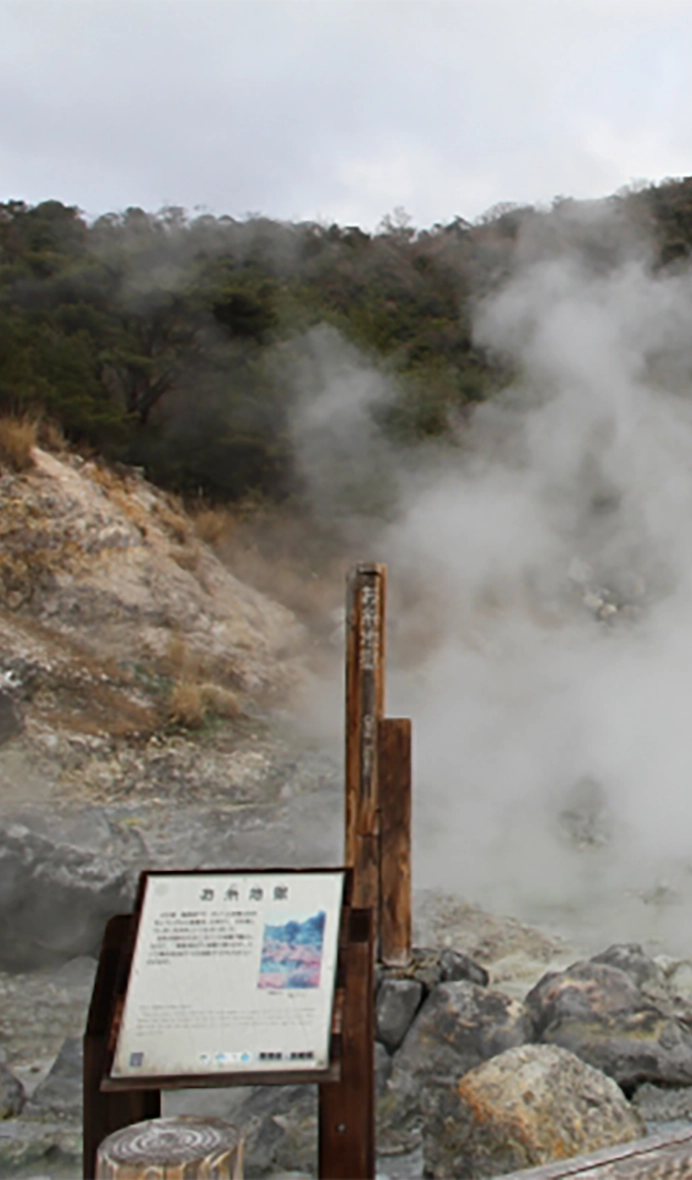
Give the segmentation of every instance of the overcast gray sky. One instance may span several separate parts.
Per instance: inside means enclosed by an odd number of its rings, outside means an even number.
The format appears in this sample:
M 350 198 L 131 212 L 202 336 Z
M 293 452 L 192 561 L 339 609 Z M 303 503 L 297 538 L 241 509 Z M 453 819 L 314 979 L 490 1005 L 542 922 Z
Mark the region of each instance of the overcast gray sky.
M 372 227 L 395 206 L 403 206 L 421 227 L 459 215 L 471 219 L 499 201 L 547 203 L 556 195 L 603 196 L 632 181 L 692 173 L 692 2 L 681 0 L 0 0 L 0 197 L 37 201 L 54 196 L 91 214 L 138 205 L 154 210 L 167 203 L 239 216 L 253 211 L 285 219 L 323 219 Z

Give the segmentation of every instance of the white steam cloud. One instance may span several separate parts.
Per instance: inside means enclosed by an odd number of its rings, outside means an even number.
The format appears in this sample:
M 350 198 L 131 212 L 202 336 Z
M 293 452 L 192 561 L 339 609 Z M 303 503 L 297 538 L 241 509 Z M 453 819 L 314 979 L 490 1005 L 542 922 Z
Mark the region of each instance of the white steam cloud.
M 508 357 L 520 376 L 502 398 L 481 407 L 458 449 L 428 453 L 415 474 L 403 463 L 398 471 L 399 512 L 360 556 L 389 562 L 395 623 L 387 712 L 412 716 L 415 742 L 415 871 L 418 884 L 439 885 L 521 916 L 599 929 L 596 937 L 672 940 L 685 931 L 685 897 L 692 898 L 692 280 L 689 274 L 657 276 L 641 260 L 600 275 L 570 259 L 528 267 L 478 310 L 478 341 Z M 358 365 L 344 371 L 342 354 L 339 382 L 332 383 L 322 361 L 322 392 L 311 402 L 308 453 L 321 459 L 306 468 L 318 498 L 336 494 L 330 453 L 344 453 L 346 420 L 363 424 L 368 385 Z M 370 457 L 385 445 L 366 428 Z

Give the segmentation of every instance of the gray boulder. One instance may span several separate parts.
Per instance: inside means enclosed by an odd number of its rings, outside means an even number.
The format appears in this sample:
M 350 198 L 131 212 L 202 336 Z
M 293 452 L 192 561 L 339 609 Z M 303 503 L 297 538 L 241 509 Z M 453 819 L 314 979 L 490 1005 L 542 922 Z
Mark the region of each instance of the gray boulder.
M 381 1151 L 412 1150 L 420 1140 L 420 1095 L 433 1078 L 452 1081 L 487 1059 L 531 1039 L 531 1023 L 521 1004 L 497 992 L 466 981 L 455 981 L 437 985 L 421 1008 L 395 1057 L 391 1076 L 378 1102 L 378 1145 Z
M 646 1081 L 670 1085 L 692 1084 L 692 1032 L 682 1022 L 663 1012 L 645 997 L 629 975 L 617 968 L 598 961 L 577 962 L 564 971 L 545 975 L 526 997 L 526 1005 L 534 1024 L 535 1040 L 564 1047 L 616 1080 L 627 1091 Z
M 376 1003 L 376 1038 L 391 1053 L 395 1052 L 403 1040 L 420 1004 L 423 994 L 423 985 L 419 981 L 406 979 L 391 979 L 387 978 L 382 981 L 378 991 Z
M 444 982 L 460 980 L 467 980 L 480 986 L 486 987 L 489 982 L 489 973 L 469 956 L 461 952 L 450 949 L 446 949 L 440 956 L 440 981 Z
M 650 1133 L 654 1124 L 677 1122 L 688 1123 L 692 1121 L 692 1089 L 688 1087 L 663 1087 L 644 1082 L 636 1091 L 631 1100 L 633 1106 L 647 1125 Z
M 685 960 L 674 962 L 666 976 L 666 987 L 674 1000 L 678 1000 L 687 1005 L 692 1005 L 692 962 Z
M 315 1086 L 297 1085 L 293 1086 L 261 1086 L 254 1089 L 233 1114 L 233 1121 L 242 1128 L 245 1144 L 245 1158 L 244 1175 L 248 1180 L 281 1172 L 302 1172 L 313 1173 L 317 1154 L 317 1095 Z
M 82 1129 L 79 1123 L 57 1120 L 46 1122 L 23 1118 L 9 1119 L 0 1123 L 0 1176 L 5 1177 L 15 1176 L 32 1177 L 36 1180 L 55 1180 L 59 1177 L 72 1179 L 81 1175 Z
M 5 1065 L 0 1065 L 0 1119 L 7 1119 L 18 1114 L 23 1108 L 25 1101 L 25 1095 L 23 1087 L 20 1082 Z
M 413 947 L 409 964 L 404 967 L 389 968 L 379 965 L 378 979 L 393 978 L 414 980 L 422 984 L 426 994 L 440 983 L 464 979 L 485 987 L 489 981 L 488 972 L 467 954 L 451 949 L 438 950 L 426 947 Z
M 634 943 L 614 944 L 605 951 L 593 956 L 590 961 L 594 963 L 600 963 L 617 968 L 629 976 L 638 988 L 658 988 L 664 985 L 664 975 L 658 964 L 642 950 L 641 945 Z
M 644 1124 L 627 1102 L 617 1084 L 570 1053 L 555 1046 L 527 1045 L 509 1050 L 466 1073 L 456 1084 L 427 1086 L 423 1100 L 423 1131 L 425 1175 L 440 1179 L 450 1177 L 490 1177 L 555 1161 L 635 1139 L 644 1134 Z
M 19 823 L 0 828 L 0 969 L 21 970 L 96 953 L 99 947 L 105 923 L 113 914 L 131 909 L 134 879 L 121 862 L 66 844 L 58 844 Z
M 30 1107 L 33 1113 L 50 1111 L 63 1117 L 79 1117 L 82 1110 L 83 1056 L 83 1044 L 81 1038 L 69 1037 L 64 1042 L 54 1063 L 45 1079 L 36 1089 L 31 1099 Z
M 377 1096 L 383 1093 L 387 1082 L 391 1074 L 393 1066 L 393 1060 L 382 1043 L 376 1041 L 374 1049 L 375 1091 Z

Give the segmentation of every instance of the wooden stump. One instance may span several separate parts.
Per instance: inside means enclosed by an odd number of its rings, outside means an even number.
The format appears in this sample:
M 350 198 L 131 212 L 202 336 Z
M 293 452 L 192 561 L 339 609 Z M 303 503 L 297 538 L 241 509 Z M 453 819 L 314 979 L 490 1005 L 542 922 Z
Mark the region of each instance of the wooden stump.
M 163 1117 L 134 1124 L 111 1134 L 101 1144 L 97 1151 L 96 1180 L 243 1180 L 243 1143 L 236 1128 L 218 1119 L 190 1117 Z

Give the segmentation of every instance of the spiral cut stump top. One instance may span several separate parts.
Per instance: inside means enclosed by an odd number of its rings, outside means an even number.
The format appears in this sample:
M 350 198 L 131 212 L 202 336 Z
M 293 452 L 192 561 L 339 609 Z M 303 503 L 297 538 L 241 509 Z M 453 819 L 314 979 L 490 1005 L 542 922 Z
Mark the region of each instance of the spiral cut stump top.
M 101 1144 L 97 1152 L 96 1180 L 243 1180 L 243 1142 L 236 1128 L 218 1119 L 190 1117 L 162 1117 L 130 1125 L 108 1136 Z

